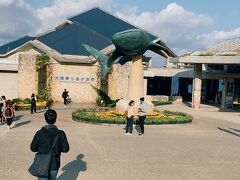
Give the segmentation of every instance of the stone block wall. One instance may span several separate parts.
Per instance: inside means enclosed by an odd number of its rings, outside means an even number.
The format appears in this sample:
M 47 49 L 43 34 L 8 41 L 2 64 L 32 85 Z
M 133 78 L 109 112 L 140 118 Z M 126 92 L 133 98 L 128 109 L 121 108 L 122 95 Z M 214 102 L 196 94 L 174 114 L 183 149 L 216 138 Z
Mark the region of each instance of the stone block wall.
M 65 88 L 69 91 L 69 95 L 72 101 L 78 103 L 95 103 L 98 96 L 96 92 L 91 85 L 99 88 L 99 65 L 68 64 L 61 64 L 53 59 L 51 57 L 50 62 L 48 69 L 48 85 L 50 92 L 49 92 L 51 96 L 55 102 L 62 102 L 63 100 L 61 96 L 63 91 Z M 18 80 L 18 98 L 29 98 L 32 93 L 38 94 L 38 74 L 36 71 L 35 66 L 36 58 L 37 54 L 20 54 L 19 57 Z M 109 96 L 113 99 L 127 98 L 128 79 L 129 73 L 129 63 L 122 66 L 118 64 L 113 66 L 113 70 L 109 78 Z M 87 78 L 94 78 L 94 81 L 90 82 L 77 82 L 69 80 L 70 81 L 61 81 L 59 78 L 60 76 L 72 78 L 80 77 Z
M 54 101 L 61 102 L 63 101 L 62 96 L 61 98 L 62 93 L 65 88 L 69 91 L 69 95 L 72 101 L 72 102 L 81 103 L 96 103 L 97 95 L 96 91 L 93 89 L 91 85 L 98 87 L 99 85 L 99 80 L 97 75 L 99 70 L 99 67 L 94 65 L 95 66 L 90 66 L 75 64 L 67 65 L 69 64 L 59 64 L 59 63 L 55 61 L 50 64 L 49 69 L 51 71 L 49 75 L 49 80 L 51 92 L 51 95 Z M 94 82 L 77 82 L 76 79 L 77 77 L 84 78 L 94 78 Z M 69 81 L 63 81 L 59 79 L 60 76 L 67 77 L 69 77 L 70 79 Z M 75 78 L 73 80 L 70 78 Z
M 169 96 L 161 95 L 147 95 L 146 98 L 146 100 L 151 101 L 169 101 Z
M 113 65 L 113 69 L 112 72 L 109 77 L 108 86 L 108 93 L 109 97 L 114 100 L 115 99 L 122 99 L 120 98 L 126 99 L 127 97 L 128 84 L 128 80 L 130 69 L 130 62 L 129 62 L 124 65 L 117 64 Z
M 32 93 L 38 94 L 37 93 L 38 79 L 38 75 L 35 68 L 36 56 L 37 55 L 21 54 L 19 56 L 18 79 L 18 97 L 21 98 L 30 98 Z

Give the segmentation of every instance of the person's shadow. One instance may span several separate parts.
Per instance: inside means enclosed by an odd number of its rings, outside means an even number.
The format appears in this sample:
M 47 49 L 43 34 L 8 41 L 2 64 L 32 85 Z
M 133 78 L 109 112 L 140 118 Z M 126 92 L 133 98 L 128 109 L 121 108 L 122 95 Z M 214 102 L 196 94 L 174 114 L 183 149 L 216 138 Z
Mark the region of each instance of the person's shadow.
M 76 160 L 74 160 L 65 165 L 62 169 L 63 173 L 56 179 L 61 180 L 76 180 L 78 176 L 81 171 L 86 171 L 87 169 L 86 162 L 82 160 L 84 157 L 84 155 L 83 154 L 79 154 L 76 158 Z

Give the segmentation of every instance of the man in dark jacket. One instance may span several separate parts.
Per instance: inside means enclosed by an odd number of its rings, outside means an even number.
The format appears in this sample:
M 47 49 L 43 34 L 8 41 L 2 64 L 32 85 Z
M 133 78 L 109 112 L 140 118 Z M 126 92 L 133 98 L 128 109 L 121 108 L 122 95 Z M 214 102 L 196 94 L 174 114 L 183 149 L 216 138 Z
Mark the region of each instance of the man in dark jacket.
M 69 97 L 68 92 L 65 88 L 64 91 L 62 93 L 62 97 L 64 100 L 64 107 L 66 107 L 67 103 L 67 98 Z
M 69 146 L 68 141 L 66 135 L 63 130 L 58 130 L 58 128 L 54 125 L 56 121 L 57 117 L 57 114 L 55 110 L 49 109 L 44 114 L 47 125 L 41 128 L 35 135 L 33 139 L 30 147 L 31 151 L 40 153 L 41 154 L 45 154 L 49 153 L 54 140 L 57 134 L 58 134 L 58 138 L 55 146 L 53 149 L 53 155 L 50 168 L 50 177 L 48 178 L 38 178 L 38 180 L 56 180 L 57 174 L 60 167 L 60 160 L 61 152 L 65 153 L 69 151 Z

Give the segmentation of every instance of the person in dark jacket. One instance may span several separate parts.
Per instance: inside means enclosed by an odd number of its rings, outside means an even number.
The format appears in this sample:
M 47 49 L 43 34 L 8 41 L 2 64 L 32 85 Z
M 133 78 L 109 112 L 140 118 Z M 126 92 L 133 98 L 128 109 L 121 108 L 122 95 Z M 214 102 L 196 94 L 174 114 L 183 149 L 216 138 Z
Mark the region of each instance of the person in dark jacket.
M 43 127 L 38 131 L 36 133 L 34 137 L 30 146 L 31 151 L 40 153 L 41 154 L 45 154 L 49 153 L 50 150 L 54 140 L 58 133 L 58 137 L 56 145 L 53 149 L 53 155 L 50 168 L 50 177 L 48 178 L 38 178 L 38 180 L 56 180 L 57 174 L 60 167 L 60 157 L 62 152 L 66 153 L 67 152 L 69 151 L 69 146 L 68 141 L 66 135 L 64 131 L 60 130 L 54 125 L 56 121 L 57 117 L 57 114 L 55 110 L 49 109 L 44 114 L 47 125 Z
M 62 97 L 64 100 L 64 107 L 68 106 L 67 105 L 67 100 L 69 96 L 68 92 L 69 93 L 65 88 L 64 91 L 62 93 Z
M 36 94 L 32 93 L 31 98 L 31 114 L 34 114 L 32 113 L 36 114 L 36 100 L 37 100 L 35 95 Z

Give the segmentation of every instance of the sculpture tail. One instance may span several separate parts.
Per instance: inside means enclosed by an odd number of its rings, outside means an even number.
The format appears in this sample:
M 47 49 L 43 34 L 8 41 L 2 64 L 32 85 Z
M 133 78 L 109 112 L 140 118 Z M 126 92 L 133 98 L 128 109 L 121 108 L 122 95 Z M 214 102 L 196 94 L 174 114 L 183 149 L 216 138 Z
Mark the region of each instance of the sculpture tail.
M 88 45 L 84 44 L 82 44 L 85 49 L 95 58 L 96 58 L 99 63 L 101 67 L 101 76 L 106 77 L 108 70 L 107 61 L 108 63 L 108 57 L 105 55 L 100 51 Z

